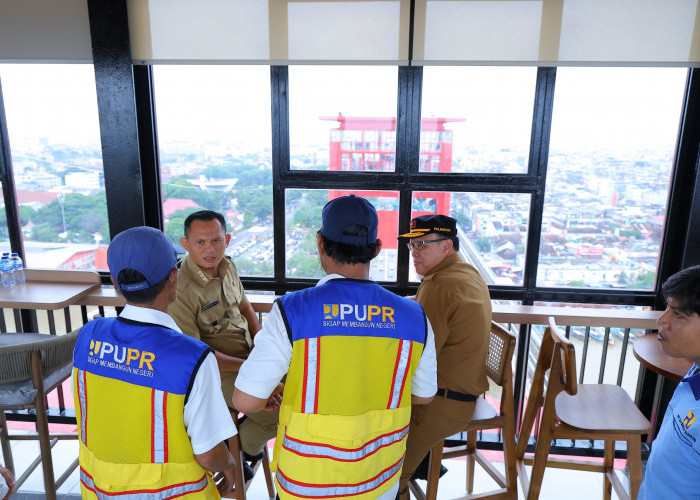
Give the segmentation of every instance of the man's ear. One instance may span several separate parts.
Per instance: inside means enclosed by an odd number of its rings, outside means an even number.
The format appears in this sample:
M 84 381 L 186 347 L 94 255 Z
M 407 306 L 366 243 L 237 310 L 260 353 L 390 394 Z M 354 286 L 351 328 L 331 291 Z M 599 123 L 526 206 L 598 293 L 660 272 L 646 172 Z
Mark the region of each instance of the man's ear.
M 184 249 L 188 252 L 189 252 L 187 238 L 183 237 L 181 239 L 180 237 L 180 242 Z
M 231 234 L 227 232 L 225 238 L 226 246 L 228 246 L 231 238 Z
M 382 241 L 379 239 L 378 238 L 376 242 L 377 246 L 375 256 L 379 255 L 380 252 L 382 248 Z
M 319 232 L 319 234 L 317 234 L 317 246 L 320 256 L 321 254 L 325 255 L 325 249 L 322 236 Z

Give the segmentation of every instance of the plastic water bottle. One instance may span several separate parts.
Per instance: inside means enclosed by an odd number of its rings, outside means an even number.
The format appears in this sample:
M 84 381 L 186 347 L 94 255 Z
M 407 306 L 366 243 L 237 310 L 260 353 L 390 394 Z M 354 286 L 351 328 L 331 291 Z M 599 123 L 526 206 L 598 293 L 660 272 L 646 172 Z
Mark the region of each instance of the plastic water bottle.
M 5 268 L 6 266 L 6 262 L 8 259 L 9 253 L 6 252 L 2 254 L 2 258 L 0 258 L 0 284 L 3 288 L 4 287 L 8 286 L 6 278 Z
M 0 261 L 0 271 L 1 283 L 3 287 L 10 287 L 15 284 L 14 277 L 12 271 L 12 265 L 9 256 L 9 252 L 4 252 Z
M 15 283 L 18 284 L 25 283 L 25 277 L 23 263 L 22 259 L 19 257 L 18 253 L 12 253 L 10 260 L 12 264 L 12 271 Z

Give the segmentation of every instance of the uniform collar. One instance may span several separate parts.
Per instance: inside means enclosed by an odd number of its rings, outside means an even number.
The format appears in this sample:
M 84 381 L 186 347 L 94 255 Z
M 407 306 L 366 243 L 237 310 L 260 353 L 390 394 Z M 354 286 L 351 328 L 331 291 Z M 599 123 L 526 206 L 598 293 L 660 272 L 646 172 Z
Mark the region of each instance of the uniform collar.
M 322 285 L 331 280 L 342 279 L 348 279 L 343 276 L 339 274 L 334 273 L 325 276 L 319 280 L 316 286 L 318 286 Z
M 214 278 L 207 273 L 200 269 L 200 268 L 189 255 L 183 261 L 184 265 L 192 275 L 192 281 L 196 283 L 201 287 L 204 287 L 213 281 L 218 280 L 228 271 L 229 262 L 226 255 L 219 264 L 219 278 Z
M 700 377 L 699 368 L 697 364 L 693 364 L 693 365 L 688 372 L 688 374 L 680 381 L 688 383 L 691 389 L 696 400 L 700 400 Z
M 446 257 L 431 269 L 423 278 L 424 281 L 426 278 L 430 278 L 436 273 L 449 267 L 458 262 L 463 262 L 458 253 L 456 253 Z
M 181 333 L 182 332 L 170 315 L 158 310 L 127 304 L 119 315 L 121 318 L 144 323 L 154 324 L 166 327 Z

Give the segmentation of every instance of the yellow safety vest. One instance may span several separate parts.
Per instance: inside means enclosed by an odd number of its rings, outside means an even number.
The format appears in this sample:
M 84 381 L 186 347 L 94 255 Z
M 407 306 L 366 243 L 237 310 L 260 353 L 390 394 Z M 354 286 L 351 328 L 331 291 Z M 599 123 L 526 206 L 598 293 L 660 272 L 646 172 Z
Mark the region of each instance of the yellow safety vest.
M 187 354 L 180 353 L 181 349 L 198 347 L 189 344 L 192 339 L 180 334 L 169 336 L 168 340 L 175 343 L 175 356 L 166 351 L 160 352 L 156 343 L 141 350 L 134 343 L 120 353 L 120 346 L 114 339 L 125 340 L 124 330 L 134 325 L 94 325 L 90 322 L 81 332 L 74 355 L 73 387 L 80 443 L 79 455 L 82 499 L 108 500 L 220 499 L 210 474 L 196 462 L 183 420 L 183 413 L 187 390 L 185 383 L 189 378 L 200 357 L 207 354 L 206 347 Z M 171 392 L 146 385 L 150 379 L 159 379 L 158 371 L 171 363 L 182 363 L 182 373 L 172 377 L 180 388 Z M 142 377 L 144 385 L 135 384 L 119 378 Z M 139 353 L 146 362 L 140 364 L 135 351 Z M 115 378 L 101 374 L 115 371 Z M 179 346 L 179 336 L 188 339 Z M 111 335 L 114 329 L 119 330 L 120 335 Z M 105 349 L 105 343 L 114 346 Z M 150 367 L 154 374 L 147 374 Z M 182 362 L 189 357 L 190 363 Z
M 350 497 L 354 500 L 375 499 L 392 488 L 402 467 L 411 410 L 411 379 L 420 359 L 425 342 L 426 322 L 420 306 L 395 296 L 372 283 L 340 280 L 302 291 L 302 296 L 287 295 L 279 300 L 280 309 L 290 330 L 293 352 L 282 403 L 273 466 L 280 498 Z M 316 329 L 311 323 L 316 308 L 324 311 Z M 368 325 L 372 321 L 386 321 L 384 325 Z M 360 301 L 358 307 L 348 305 L 355 299 Z M 336 297 L 345 302 L 332 304 Z

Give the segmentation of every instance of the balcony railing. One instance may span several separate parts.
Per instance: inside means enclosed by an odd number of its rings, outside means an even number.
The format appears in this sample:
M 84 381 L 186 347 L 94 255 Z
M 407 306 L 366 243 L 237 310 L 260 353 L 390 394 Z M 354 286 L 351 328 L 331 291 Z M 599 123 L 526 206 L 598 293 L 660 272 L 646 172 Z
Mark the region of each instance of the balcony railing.
M 657 380 L 655 374 L 647 373 L 630 352 L 635 338 L 656 329 L 656 320 L 661 313 L 657 311 L 582 307 L 527 306 L 493 302 L 493 320 L 509 328 L 519 338 L 513 363 L 515 408 L 522 411 L 529 388 L 530 379 L 538 352 L 541 333 L 549 317 L 554 317 L 557 323 L 576 344 L 578 369 L 580 382 L 595 383 L 614 383 L 624 388 L 652 421 L 660 421 L 656 418 L 665 408 L 659 404 L 660 394 L 658 390 L 652 395 Z M 57 318 L 53 310 L 24 310 L 5 308 L 0 316 L 0 331 L 35 331 L 55 335 L 70 331 L 97 316 L 116 315 L 125 302 L 112 286 L 102 285 L 63 309 L 63 316 Z M 76 423 L 71 397 L 59 390 L 56 397 L 50 397 L 49 421 L 53 423 Z M 556 443 L 553 453 L 602 456 L 602 447 L 593 442 Z M 276 295 L 248 294 L 248 298 L 263 322 L 266 315 L 271 309 Z M 486 433 L 480 437 L 483 447 L 498 449 L 500 436 Z M 30 412 L 6 412 L 8 420 L 32 421 L 35 417 Z M 666 392 L 673 389 L 673 381 L 663 381 L 669 385 Z M 617 451 L 618 457 L 624 457 L 624 449 Z M 462 438 L 456 435 L 452 440 Z

